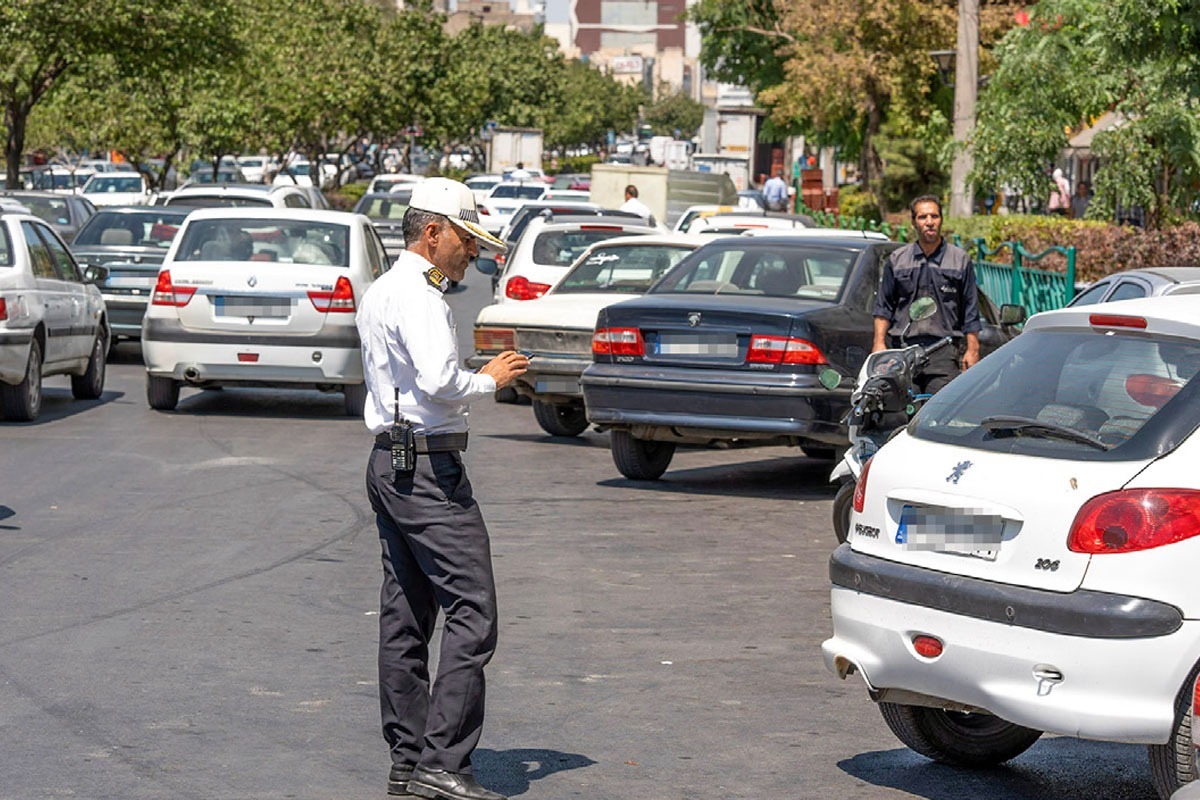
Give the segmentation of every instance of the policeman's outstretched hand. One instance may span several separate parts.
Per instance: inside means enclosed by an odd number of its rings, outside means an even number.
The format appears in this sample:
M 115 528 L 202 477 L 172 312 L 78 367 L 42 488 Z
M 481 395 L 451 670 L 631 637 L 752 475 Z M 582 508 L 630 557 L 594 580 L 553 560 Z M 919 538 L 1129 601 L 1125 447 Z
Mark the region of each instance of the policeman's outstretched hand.
M 530 362 L 527 357 L 515 351 L 504 351 L 498 355 L 481 368 L 479 372 L 492 376 L 496 383 L 497 388 L 502 388 L 508 385 L 514 379 L 527 371 Z

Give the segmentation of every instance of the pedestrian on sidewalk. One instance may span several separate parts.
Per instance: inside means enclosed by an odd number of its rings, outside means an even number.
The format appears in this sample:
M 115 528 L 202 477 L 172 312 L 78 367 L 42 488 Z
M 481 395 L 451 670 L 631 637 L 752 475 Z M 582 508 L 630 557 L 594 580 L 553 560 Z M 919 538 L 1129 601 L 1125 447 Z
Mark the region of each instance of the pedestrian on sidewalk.
M 472 773 L 471 756 L 479 741 L 484 717 L 484 668 L 496 650 L 497 606 L 488 532 L 467 478 L 461 454 L 467 447 L 467 402 L 491 394 L 527 370 L 528 358 L 514 351 L 503 351 L 474 374 L 461 368 L 452 313 L 443 296 L 453 281 L 461 281 L 480 244 L 503 253 L 504 245 L 479 226 L 475 196 L 463 183 L 436 177 L 415 185 L 402 224 L 406 249 L 363 296 L 357 319 L 368 397 L 363 417 L 375 438 L 365 479 L 381 542 L 383 574 L 380 606 L 379 687 L 383 735 L 391 753 L 388 795 L 449 800 L 506 800 L 478 784 Z M 437 674 L 430 685 L 429 649 L 439 609 L 445 614 Z
M 1071 207 L 1071 193 L 1070 186 L 1061 168 L 1055 168 L 1052 175 L 1055 188 L 1051 191 L 1047 206 L 1048 213 L 1065 216 L 1069 214 Z

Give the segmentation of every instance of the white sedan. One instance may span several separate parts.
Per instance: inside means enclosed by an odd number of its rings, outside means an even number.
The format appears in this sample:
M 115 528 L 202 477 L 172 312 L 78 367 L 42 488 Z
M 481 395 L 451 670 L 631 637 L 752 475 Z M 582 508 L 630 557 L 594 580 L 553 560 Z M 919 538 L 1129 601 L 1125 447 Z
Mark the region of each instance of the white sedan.
M 475 355 L 467 361 L 471 367 L 480 367 L 501 351 L 516 349 L 533 354 L 528 371 L 513 386 L 519 394 L 532 398 L 534 414 L 541 428 L 552 435 L 575 436 L 588 428 L 578 378 L 592 361 L 592 334 L 598 311 L 607 305 L 644 293 L 654 280 L 712 237 L 662 234 L 603 240 L 593 245 L 580 256 L 559 283 L 541 298 L 529 302 L 497 304 L 483 308 L 475 321 Z
M 174 240 L 159 273 L 142 328 L 143 357 L 147 368 L 147 399 L 152 409 L 174 410 L 183 384 L 201 387 L 232 385 L 308 388 L 343 392 L 346 414 L 361 415 L 366 394 L 355 317 L 357 302 L 373 281 L 387 269 L 387 255 L 369 219 L 362 215 L 331 211 L 280 209 L 202 209 L 191 214 Z
M 152 193 L 148 184 L 143 176 L 135 172 L 106 172 L 93 174 L 81 188 L 81 192 L 94 206 L 139 205 L 149 203 Z
M 859 673 L 892 732 L 911 749 L 936 761 L 970 767 L 993 766 L 1021 754 L 1045 731 L 1088 739 L 1148 744 L 1153 785 L 1162 799 L 1198 775 L 1191 730 L 1195 679 L 1200 669 L 1200 589 L 1194 577 L 1200 543 L 1200 297 L 1170 296 L 1050 311 L 1032 317 L 1017 337 L 948 384 L 866 464 L 855 490 L 849 537 L 830 560 L 832 635 L 822 646 L 826 665 L 840 677 Z
M 72 393 L 76 399 L 98 399 L 102 394 L 105 376 L 105 362 L 110 334 L 104 301 L 93 280 L 106 274 L 104 267 L 92 267 L 86 279 L 69 250 L 53 229 L 39 218 L 26 213 L 0 211 L 0 404 L 5 418 L 11 421 L 34 421 L 42 406 L 42 378 L 47 375 L 70 374 Z

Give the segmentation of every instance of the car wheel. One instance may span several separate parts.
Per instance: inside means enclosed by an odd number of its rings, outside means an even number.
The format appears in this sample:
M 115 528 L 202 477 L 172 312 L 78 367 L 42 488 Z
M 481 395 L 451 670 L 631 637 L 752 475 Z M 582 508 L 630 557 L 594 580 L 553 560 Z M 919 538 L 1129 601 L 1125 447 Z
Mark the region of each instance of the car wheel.
M 853 497 L 856 485 L 853 480 L 843 481 L 838 489 L 833 502 L 832 517 L 834 532 L 839 543 L 845 543 L 848 537 Z
M 935 761 L 961 767 L 985 767 L 998 765 L 1021 754 L 1036 742 L 1042 732 L 1014 724 L 988 714 L 957 712 L 934 708 L 879 702 L 879 709 L 886 723 L 896 737 L 910 749 Z
M 612 430 L 610 444 L 613 459 L 619 471 L 627 478 L 635 480 L 656 480 L 666 471 L 677 446 L 671 442 L 658 442 L 634 438 L 629 432 L 621 430 Z
M 108 342 L 102 330 L 94 342 L 91 354 L 85 372 L 78 376 L 71 376 L 72 395 L 77 399 L 97 399 L 102 396 L 106 372 L 106 363 L 108 352 Z
M 173 379 L 147 375 L 147 398 L 149 406 L 153 409 L 163 411 L 171 411 L 175 409 L 178 402 L 180 390 L 180 383 Z
M 347 416 L 356 417 L 362 417 L 363 415 L 368 392 L 365 382 L 358 384 L 348 384 L 343 386 L 344 402 L 344 408 Z
M 34 421 L 39 413 L 42 400 L 42 350 L 38 339 L 34 338 L 31 343 L 30 352 L 25 375 L 21 382 L 16 385 L 0 384 L 0 397 L 6 419 L 14 421 Z
M 548 433 L 554 436 L 572 437 L 580 434 L 588 428 L 588 423 L 584 406 L 563 404 L 559 405 L 534 400 L 532 404 L 535 417 L 539 425 Z
M 496 390 L 494 394 L 494 398 L 496 403 L 517 404 L 519 401 L 519 397 L 516 391 L 513 387 L 509 386 Z
M 1192 672 L 1188 682 L 1177 700 L 1175 710 L 1175 723 L 1170 741 L 1163 745 L 1150 745 L 1148 751 L 1153 785 L 1161 798 L 1167 800 L 1181 785 L 1199 780 L 1197 759 L 1200 754 L 1192 735 L 1195 705 L 1200 705 L 1200 664 Z

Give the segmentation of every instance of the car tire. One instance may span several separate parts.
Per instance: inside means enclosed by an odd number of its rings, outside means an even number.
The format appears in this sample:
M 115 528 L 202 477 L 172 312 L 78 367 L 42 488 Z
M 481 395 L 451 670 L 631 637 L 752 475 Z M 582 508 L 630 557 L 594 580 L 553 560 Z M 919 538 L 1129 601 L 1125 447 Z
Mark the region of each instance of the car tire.
M 628 431 L 615 430 L 611 432 L 610 447 L 615 465 L 624 477 L 634 480 L 656 480 L 665 472 L 671 461 L 676 448 L 675 443 L 650 441 L 634 438 Z
M 834 499 L 832 509 L 832 519 L 835 536 L 840 544 L 846 542 L 849 534 L 850 518 L 856 482 L 852 480 L 847 480 L 840 485 Z
M 519 397 L 516 391 L 513 387 L 510 386 L 495 390 L 494 397 L 496 403 L 517 404 L 519 401 Z
M 535 418 L 544 431 L 553 436 L 572 437 L 577 436 L 586 430 L 589 425 L 584 405 L 554 404 L 534 400 L 532 404 Z
M 75 399 L 99 399 L 103 392 L 106 373 L 106 363 L 109 349 L 107 339 L 102 330 L 94 342 L 91 354 L 85 372 L 80 376 L 71 375 L 71 382 L 72 394 Z
M 346 416 L 357 417 L 363 416 L 368 393 L 365 383 L 349 384 L 343 386 L 344 402 L 344 408 Z
M 16 385 L 0 384 L 0 403 L 2 403 L 5 418 L 11 421 L 33 422 L 39 414 L 42 401 L 42 348 L 37 338 L 32 339 L 25 375 L 21 382 Z
M 1152 782 L 1160 798 L 1167 800 L 1180 786 L 1200 779 L 1197 769 L 1191 732 L 1194 722 L 1191 710 L 1195 691 L 1194 684 L 1200 673 L 1200 665 L 1196 665 L 1175 704 L 1175 723 L 1170 740 L 1164 745 L 1149 745 L 1148 751 Z
M 171 411 L 175 409 L 178 402 L 180 390 L 180 382 L 170 378 L 147 375 L 147 402 L 152 409 L 162 411 Z
M 1020 755 L 1037 741 L 1042 732 L 1014 724 L 991 715 L 948 711 L 943 709 L 879 702 L 879 709 L 886 723 L 896 737 L 910 749 L 935 761 L 954 766 L 976 768 L 995 766 Z

